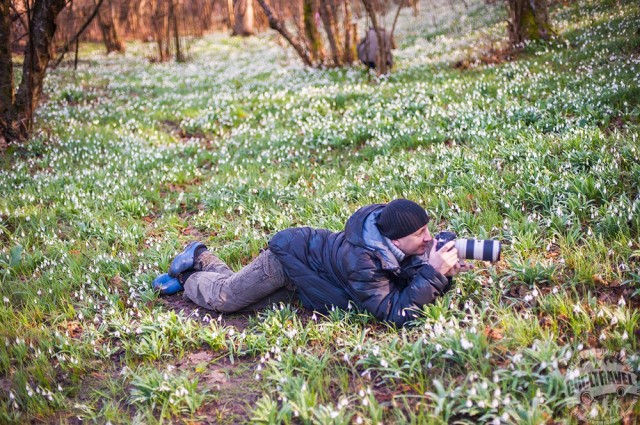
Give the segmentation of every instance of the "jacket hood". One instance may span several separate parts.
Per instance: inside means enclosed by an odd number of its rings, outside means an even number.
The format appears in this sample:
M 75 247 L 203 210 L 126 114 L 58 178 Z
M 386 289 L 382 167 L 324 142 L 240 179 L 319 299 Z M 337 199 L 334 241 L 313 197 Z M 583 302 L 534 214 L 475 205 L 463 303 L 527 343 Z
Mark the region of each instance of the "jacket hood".
M 352 244 L 358 246 L 374 251 L 382 262 L 383 268 L 389 270 L 396 270 L 400 268 L 399 262 L 388 247 L 376 224 L 376 219 L 386 204 L 373 204 L 361 208 L 350 217 L 345 226 L 345 236 L 347 241 Z

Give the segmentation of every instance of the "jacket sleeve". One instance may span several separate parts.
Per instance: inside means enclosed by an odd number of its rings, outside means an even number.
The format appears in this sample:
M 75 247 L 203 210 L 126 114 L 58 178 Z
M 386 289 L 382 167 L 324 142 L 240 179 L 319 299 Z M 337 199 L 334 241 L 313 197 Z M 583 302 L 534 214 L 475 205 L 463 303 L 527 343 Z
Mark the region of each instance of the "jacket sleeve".
M 431 303 L 439 296 L 445 293 L 450 287 L 450 281 L 445 276 L 438 272 L 429 264 L 425 264 L 419 268 L 407 285 L 403 287 L 392 282 L 389 278 L 388 273 L 375 267 L 370 258 L 362 258 L 349 274 L 349 284 L 363 306 L 379 320 L 391 322 L 401 326 L 417 317 L 417 311 L 422 309 L 424 305 Z

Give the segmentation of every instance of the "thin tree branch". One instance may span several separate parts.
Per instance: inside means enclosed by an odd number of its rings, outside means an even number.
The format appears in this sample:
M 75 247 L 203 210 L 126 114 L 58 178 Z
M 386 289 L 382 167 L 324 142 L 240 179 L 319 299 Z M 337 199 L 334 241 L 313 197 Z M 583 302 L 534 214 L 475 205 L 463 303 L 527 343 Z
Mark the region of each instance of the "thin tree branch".
M 257 0 L 260 5 L 263 9 L 268 19 L 270 27 L 278 32 L 292 45 L 303 61 L 308 66 L 312 66 L 312 60 L 309 55 L 298 39 L 297 41 L 286 28 L 283 21 L 277 17 L 275 13 L 267 3 L 266 0 Z
M 72 44 L 77 41 L 84 31 L 89 25 L 93 20 L 97 14 L 104 0 L 99 0 L 94 10 L 87 20 L 84 24 L 72 39 L 66 42 L 62 49 L 62 52 L 58 58 L 53 64 L 53 68 L 56 68 L 61 62 Z
M 392 42 L 392 47 L 396 48 L 395 44 L 396 45 L 394 37 L 394 33 L 397 21 L 401 10 L 406 4 L 407 0 L 400 0 L 398 7 L 392 26 L 390 34 L 390 38 Z

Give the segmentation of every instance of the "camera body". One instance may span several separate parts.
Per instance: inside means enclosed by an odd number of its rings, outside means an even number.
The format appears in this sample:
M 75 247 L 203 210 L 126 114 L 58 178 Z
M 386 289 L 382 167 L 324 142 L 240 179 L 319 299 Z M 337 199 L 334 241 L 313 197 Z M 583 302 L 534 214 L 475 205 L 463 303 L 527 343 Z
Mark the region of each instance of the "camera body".
M 436 244 L 436 250 L 438 250 L 449 241 L 455 240 L 455 246 L 458 252 L 458 257 L 461 259 L 478 260 L 494 262 L 498 261 L 500 259 L 501 245 L 499 241 L 493 240 L 457 239 L 457 235 L 453 232 L 446 231 L 440 233 L 435 236 Z

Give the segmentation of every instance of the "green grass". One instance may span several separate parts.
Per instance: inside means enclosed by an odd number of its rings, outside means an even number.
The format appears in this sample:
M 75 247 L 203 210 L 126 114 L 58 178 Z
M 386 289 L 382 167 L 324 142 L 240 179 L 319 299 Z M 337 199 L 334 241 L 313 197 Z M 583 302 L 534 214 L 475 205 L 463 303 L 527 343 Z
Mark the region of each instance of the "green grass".
M 490 65 L 475 60 L 506 45 L 503 6 L 473 2 L 467 11 L 460 3 L 452 13 L 446 2 L 436 7 L 436 27 L 428 14 L 413 18 L 410 9 L 402 12 L 397 31 L 396 67 L 391 75 L 377 79 L 359 67 L 342 70 L 308 70 L 276 44 L 272 32 L 244 40 L 215 34 L 190 42 L 191 63 L 149 64 L 149 45 L 130 44 L 125 55 L 104 56 L 94 45 L 83 48 L 77 73 L 68 62 L 46 76 L 46 99 L 37 112 L 37 130 L 28 145 L 12 146 L 0 161 L 0 423 L 89 421 L 95 423 L 191 423 L 206 418 L 220 422 L 285 423 L 509 423 L 574 422 L 576 401 L 566 377 L 582 349 L 599 348 L 625 352 L 632 367 L 638 370 L 640 271 L 640 111 L 638 61 L 640 10 L 634 2 L 585 1 L 553 8 L 552 19 L 559 36 L 550 43 L 531 43 L 512 60 Z M 184 243 L 200 238 L 235 270 L 250 262 L 276 231 L 301 224 L 338 231 L 360 205 L 403 196 L 424 204 L 433 216 L 431 232 L 449 229 L 464 237 L 493 238 L 503 241 L 502 260 L 495 264 L 477 263 L 474 271 L 457 278 L 455 289 L 425 308 L 413 326 L 399 330 L 377 322 L 365 312 L 335 310 L 324 316 L 283 304 L 248 317 L 207 316 L 207 311 L 174 311 L 149 288 Z M 469 69 L 459 70 L 453 64 L 468 59 Z M 207 359 L 192 363 L 204 351 Z

